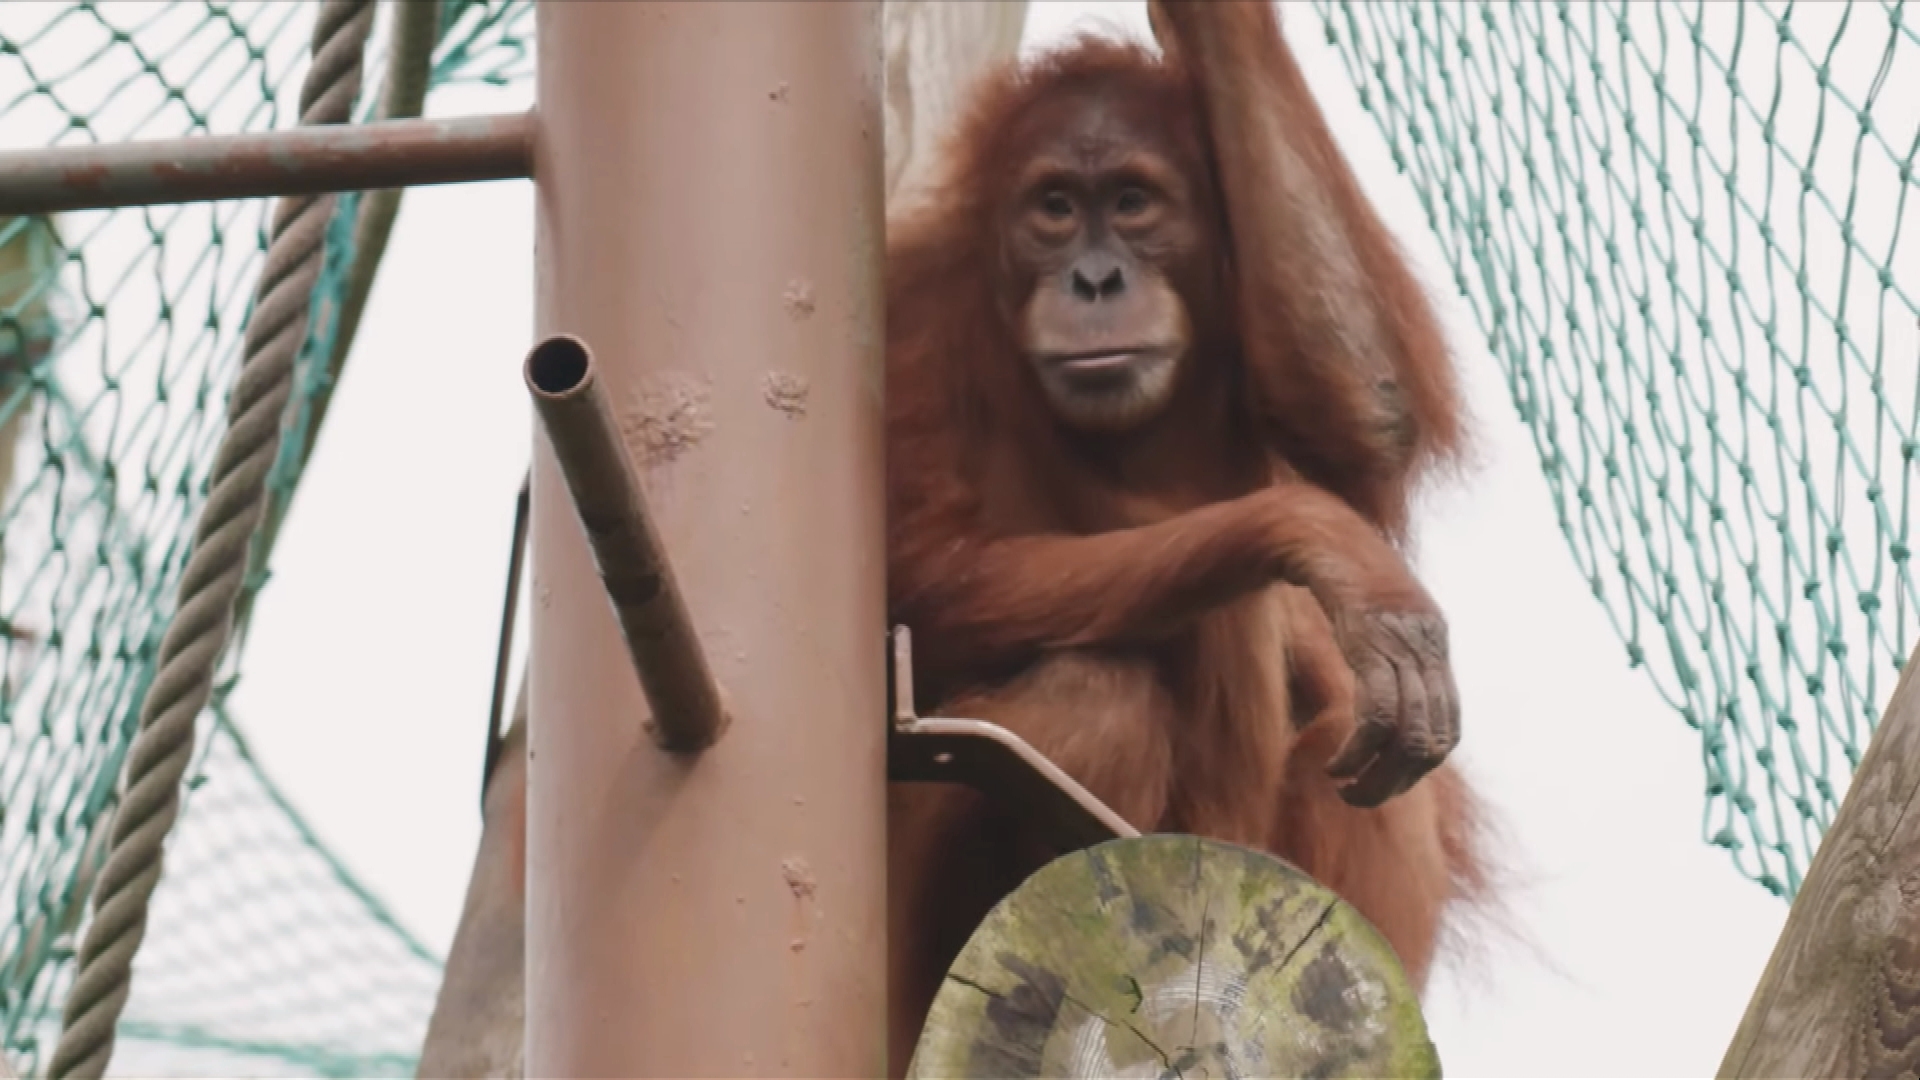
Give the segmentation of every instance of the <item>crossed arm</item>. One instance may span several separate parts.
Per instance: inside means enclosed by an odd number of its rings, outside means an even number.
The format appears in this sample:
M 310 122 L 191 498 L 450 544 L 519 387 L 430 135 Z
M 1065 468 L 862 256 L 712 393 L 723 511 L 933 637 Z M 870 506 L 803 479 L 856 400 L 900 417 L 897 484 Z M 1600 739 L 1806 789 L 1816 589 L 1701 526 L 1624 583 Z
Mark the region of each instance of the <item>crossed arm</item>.
M 1356 678 L 1360 706 L 1356 733 L 1332 764 L 1334 775 L 1355 779 L 1346 797 L 1373 806 L 1409 786 L 1444 757 L 1458 737 L 1458 707 L 1447 657 L 1445 626 L 1433 602 L 1383 535 L 1340 499 L 1308 484 L 1283 483 L 1153 524 L 1089 535 L 969 536 L 896 567 L 898 610 L 926 645 L 919 660 L 934 674 L 986 670 L 1047 649 L 1130 645 L 1162 638 L 1213 607 L 1280 581 L 1303 586 L 1317 599 Z

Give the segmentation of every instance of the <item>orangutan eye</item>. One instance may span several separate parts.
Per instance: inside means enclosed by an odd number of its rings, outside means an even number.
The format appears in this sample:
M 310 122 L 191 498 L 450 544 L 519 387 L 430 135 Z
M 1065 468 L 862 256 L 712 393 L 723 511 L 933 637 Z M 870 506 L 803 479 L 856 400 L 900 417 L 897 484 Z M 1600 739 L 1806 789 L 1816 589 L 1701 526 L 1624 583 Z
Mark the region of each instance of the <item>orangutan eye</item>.
M 1117 213 L 1122 216 L 1132 217 L 1145 212 L 1149 204 L 1149 198 L 1146 192 L 1138 187 L 1128 187 L 1119 194 L 1115 204 Z
M 1040 204 L 1042 211 L 1048 216 L 1055 219 L 1064 219 L 1072 216 L 1074 209 L 1072 201 L 1062 190 L 1054 189 L 1046 192 L 1041 197 Z

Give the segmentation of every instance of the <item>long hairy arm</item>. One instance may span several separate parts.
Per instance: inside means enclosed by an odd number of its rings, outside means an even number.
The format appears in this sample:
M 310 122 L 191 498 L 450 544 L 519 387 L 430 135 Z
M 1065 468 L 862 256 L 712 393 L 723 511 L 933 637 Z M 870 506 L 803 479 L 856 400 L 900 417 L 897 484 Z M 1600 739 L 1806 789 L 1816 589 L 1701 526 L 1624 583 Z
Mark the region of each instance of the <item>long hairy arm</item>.
M 1443 334 L 1420 284 L 1360 188 L 1283 37 L 1272 0 L 1150 0 L 1150 15 L 1169 61 L 1185 71 L 1202 105 L 1232 238 L 1238 310 L 1252 391 L 1289 456 L 1309 476 L 1354 502 L 1368 517 L 1396 532 L 1404 526 L 1406 486 L 1423 466 L 1454 454 L 1462 438 L 1455 377 Z
M 891 609 L 916 632 L 920 669 L 934 686 L 977 679 L 1055 648 L 1134 645 L 1173 633 L 1200 614 L 1250 591 L 1281 581 L 1307 589 L 1318 608 L 1355 682 L 1358 725 L 1328 767 L 1333 776 L 1353 780 L 1341 793 L 1356 805 L 1373 806 L 1406 789 L 1446 757 L 1459 736 L 1459 704 L 1447 658 L 1446 626 L 1434 603 L 1383 534 L 1339 498 L 1307 484 L 1283 483 L 1149 525 L 1085 535 L 984 536 L 964 522 L 967 488 L 955 481 L 929 490 L 952 495 L 945 504 L 938 496 L 895 518 L 889 546 Z M 1339 663 L 1326 653 L 1311 658 L 1323 667 Z
M 1087 535 L 983 536 L 958 527 L 901 522 L 891 574 L 896 612 L 923 644 L 919 660 L 934 675 L 988 669 L 1051 648 L 1137 644 L 1170 634 L 1196 616 L 1254 590 L 1282 581 L 1306 587 L 1328 610 L 1432 613 L 1433 603 L 1383 536 L 1341 500 L 1307 484 L 1285 484 L 1206 506 L 1154 524 Z

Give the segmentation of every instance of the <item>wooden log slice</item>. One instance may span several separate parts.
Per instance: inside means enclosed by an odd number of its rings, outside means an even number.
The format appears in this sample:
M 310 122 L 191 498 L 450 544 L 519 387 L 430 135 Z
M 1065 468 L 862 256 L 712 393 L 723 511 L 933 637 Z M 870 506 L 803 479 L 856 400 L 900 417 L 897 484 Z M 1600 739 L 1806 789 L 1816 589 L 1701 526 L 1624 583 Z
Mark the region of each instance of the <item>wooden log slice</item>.
M 1157 835 L 1114 840 L 1056 859 L 993 909 L 956 960 L 934 1002 L 908 1073 L 914 1078 L 1119 1077 L 1185 1078 L 1292 1077 L 1438 1077 L 1441 1071 L 1414 991 L 1390 946 L 1359 913 L 1300 871 L 1264 853 L 1191 836 Z

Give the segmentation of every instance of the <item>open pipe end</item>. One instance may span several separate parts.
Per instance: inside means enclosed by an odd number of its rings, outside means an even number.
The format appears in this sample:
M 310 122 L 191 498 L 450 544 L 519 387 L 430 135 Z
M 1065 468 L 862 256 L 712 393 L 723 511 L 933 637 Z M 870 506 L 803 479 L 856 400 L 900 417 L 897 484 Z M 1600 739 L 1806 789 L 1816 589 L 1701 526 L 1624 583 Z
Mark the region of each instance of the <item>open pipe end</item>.
M 557 399 L 571 396 L 591 383 L 593 375 L 592 354 L 582 341 L 570 335 L 557 335 L 537 344 L 529 354 L 525 366 L 525 378 L 532 392 L 539 397 Z

